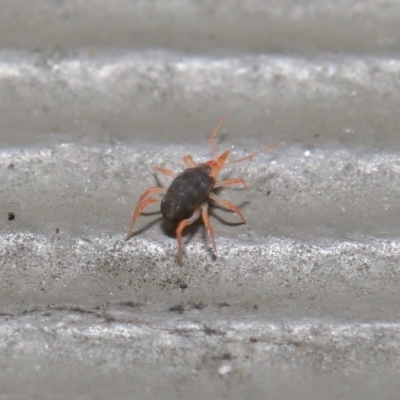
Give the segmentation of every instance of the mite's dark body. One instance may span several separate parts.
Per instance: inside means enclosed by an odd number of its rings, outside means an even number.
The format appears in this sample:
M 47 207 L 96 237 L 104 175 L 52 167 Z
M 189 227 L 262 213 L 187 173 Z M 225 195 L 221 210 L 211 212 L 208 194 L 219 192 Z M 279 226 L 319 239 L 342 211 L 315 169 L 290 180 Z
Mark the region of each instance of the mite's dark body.
M 161 213 L 166 220 L 173 222 L 178 222 L 191 217 L 196 209 L 207 200 L 214 185 L 215 181 L 209 174 L 211 170 L 210 166 L 201 163 L 199 166 L 192 168 L 187 168 L 173 180 L 161 202 Z
M 134 210 L 129 228 L 125 239 L 132 237 L 135 223 L 144 210 L 152 204 L 161 202 L 159 195 L 163 196 L 161 203 L 161 213 L 166 220 L 176 224 L 175 232 L 178 244 L 178 263 L 182 266 L 184 249 L 182 235 L 185 228 L 201 219 L 204 224 L 211 242 L 214 254 L 216 254 L 216 247 L 214 231 L 209 219 L 209 201 L 237 214 L 243 223 L 246 223 L 246 219 L 239 207 L 228 200 L 219 197 L 213 190 L 234 185 L 241 185 L 248 188 L 244 178 L 234 178 L 223 180 L 217 180 L 222 169 L 226 165 L 248 160 L 276 145 L 261 149 L 241 158 L 227 162 L 227 161 L 233 147 L 218 155 L 216 151 L 215 136 L 223 123 L 222 119 L 210 136 L 210 145 L 214 158 L 200 164 L 196 163 L 190 154 L 186 154 L 182 160 L 186 169 L 178 175 L 172 170 L 159 166 L 156 170 L 173 179 L 168 189 L 157 186 L 149 187 L 140 195 L 139 200 Z

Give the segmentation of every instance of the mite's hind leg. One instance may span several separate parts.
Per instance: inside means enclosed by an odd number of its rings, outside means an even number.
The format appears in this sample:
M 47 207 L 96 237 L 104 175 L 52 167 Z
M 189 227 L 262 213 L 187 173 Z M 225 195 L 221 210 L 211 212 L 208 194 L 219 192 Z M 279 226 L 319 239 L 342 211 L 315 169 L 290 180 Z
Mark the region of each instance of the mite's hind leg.
M 160 199 L 156 199 L 156 198 L 151 197 L 138 202 L 138 203 L 133 213 L 132 219 L 126 236 L 126 240 L 127 240 L 132 236 L 135 223 L 139 216 L 144 210 L 147 207 L 151 204 L 162 201 Z M 161 193 L 165 193 L 165 190 L 158 192 Z
M 190 218 L 181 221 L 178 226 L 176 230 L 176 235 L 178 243 L 178 249 L 179 251 L 178 262 L 181 267 L 183 263 L 183 250 L 182 233 L 183 229 L 189 225 L 193 223 L 200 217 L 201 213 L 201 207 L 198 207 Z
M 243 223 L 246 223 L 246 219 L 243 214 L 239 207 L 235 205 L 229 201 L 225 199 L 220 198 L 213 193 L 210 193 L 209 198 L 215 202 L 219 204 L 225 208 L 229 209 L 235 212 L 241 219 Z
M 138 203 L 142 202 L 142 200 L 150 194 L 158 193 L 159 194 L 164 194 L 166 193 L 165 189 L 161 188 L 162 187 L 154 186 L 156 187 L 151 187 L 147 189 L 141 194 L 139 198 Z
M 198 164 L 194 161 L 192 156 L 188 154 L 183 157 L 183 163 L 186 168 L 196 167 L 197 165 Z
M 208 203 L 206 203 L 201 206 L 202 212 L 202 219 L 204 223 L 210 239 L 211 241 L 212 246 L 214 254 L 216 255 L 216 246 L 214 232 L 213 228 L 209 220 L 208 215 Z
M 173 178 L 177 177 L 176 176 L 176 174 L 172 171 L 166 168 L 159 166 L 160 167 L 156 167 L 155 170 L 160 172 L 163 173 L 163 174 Z
M 216 146 L 215 141 L 215 137 L 218 132 L 221 128 L 225 122 L 225 118 L 221 118 L 218 124 L 215 129 L 211 132 L 210 139 L 209 139 L 213 157 L 216 158 L 217 156 Z
M 238 184 L 242 184 L 246 189 L 250 189 L 249 188 L 247 184 L 243 178 L 233 178 L 235 179 L 231 179 L 222 181 L 217 181 L 214 186 L 214 188 L 224 187 L 233 185 Z

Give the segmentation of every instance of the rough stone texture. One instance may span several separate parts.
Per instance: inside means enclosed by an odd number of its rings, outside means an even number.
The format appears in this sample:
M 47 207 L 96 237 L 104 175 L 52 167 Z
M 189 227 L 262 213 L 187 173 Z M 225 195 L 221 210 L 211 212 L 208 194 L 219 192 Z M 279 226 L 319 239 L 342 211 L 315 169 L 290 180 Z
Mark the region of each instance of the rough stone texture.
M 218 4 L 213 1 L 132 2 L 128 1 L 81 2 L 3 1 L 0 26 L 0 398 L 29 398 L 243 399 L 247 398 L 352 399 L 398 399 L 400 358 L 400 248 L 399 223 L 400 165 L 399 144 L 400 2 L 314 1 L 229 1 Z M 177 266 L 177 245 L 170 228 L 155 212 L 142 216 L 137 223 L 138 234 L 128 241 L 123 241 L 132 210 L 142 190 L 155 184 L 168 185 L 169 177 L 153 175 L 158 164 L 179 172 L 183 155 L 189 153 L 198 161 L 211 158 L 207 136 L 223 115 L 228 119 L 217 141 L 221 151 L 235 144 L 233 159 L 275 142 L 279 147 L 250 161 L 228 167 L 222 177 L 244 176 L 251 189 L 227 188 L 220 194 L 241 206 L 249 224 L 239 226 L 237 216 L 218 207 L 212 210 L 219 257 L 214 258 L 201 223 L 186 230 L 184 267 Z

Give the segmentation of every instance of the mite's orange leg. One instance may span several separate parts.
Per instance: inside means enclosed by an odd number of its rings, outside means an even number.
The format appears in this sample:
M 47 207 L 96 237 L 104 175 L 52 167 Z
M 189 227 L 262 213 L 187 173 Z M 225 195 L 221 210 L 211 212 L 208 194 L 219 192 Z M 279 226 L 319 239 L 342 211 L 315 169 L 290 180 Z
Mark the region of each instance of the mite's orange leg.
M 141 194 L 141 195 L 139 198 L 138 203 L 142 202 L 142 200 L 150 194 L 157 193 L 161 194 L 165 194 L 166 192 L 166 190 L 162 188 L 158 187 L 152 187 L 147 189 Z
M 201 206 L 202 210 L 202 218 L 209 236 L 211 241 L 212 246 L 215 256 L 216 254 L 216 246 L 214 232 L 213 228 L 209 220 L 208 215 L 208 204 L 206 203 Z
M 214 186 L 214 188 L 224 187 L 237 184 L 242 184 L 246 189 L 250 189 L 249 188 L 247 184 L 243 178 L 233 178 L 235 179 L 231 179 L 217 182 L 216 183 Z
M 244 157 L 231 161 L 228 162 L 224 165 L 228 165 L 244 161 L 251 159 L 261 153 L 265 152 L 274 148 L 278 145 L 276 144 L 274 144 L 252 153 Z
M 176 174 L 172 171 L 166 168 L 159 166 L 161 167 L 156 167 L 155 170 L 160 172 L 170 177 L 175 178 L 176 176 Z
M 190 218 L 184 220 L 180 222 L 176 230 L 176 237 L 177 237 L 179 253 L 178 260 L 179 265 L 182 266 L 183 262 L 183 252 L 182 233 L 183 229 L 187 226 L 193 223 L 200 217 L 201 213 L 201 207 L 198 207 Z
M 127 234 L 126 239 L 127 240 L 131 237 L 133 232 L 133 228 L 135 224 L 137 219 L 146 207 L 153 203 L 159 202 L 162 200 L 151 197 L 146 199 L 145 199 L 138 203 L 133 213 L 133 214 L 129 229 Z
M 209 141 L 210 141 L 210 145 L 212 152 L 213 157 L 216 158 L 217 156 L 216 146 L 215 141 L 215 137 L 218 132 L 226 121 L 225 118 L 221 118 L 221 119 L 216 127 L 212 133 L 211 133 Z
M 246 223 L 246 219 L 243 214 L 239 207 L 238 207 L 229 201 L 225 199 L 220 198 L 213 193 L 210 193 L 209 198 L 226 208 L 231 210 L 238 214 L 241 219 L 243 223 Z
M 186 168 L 194 167 L 198 166 L 197 165 L 193 159 L 194 158 L 190 155 L 185 155 L 183 158 L 183 163 Z

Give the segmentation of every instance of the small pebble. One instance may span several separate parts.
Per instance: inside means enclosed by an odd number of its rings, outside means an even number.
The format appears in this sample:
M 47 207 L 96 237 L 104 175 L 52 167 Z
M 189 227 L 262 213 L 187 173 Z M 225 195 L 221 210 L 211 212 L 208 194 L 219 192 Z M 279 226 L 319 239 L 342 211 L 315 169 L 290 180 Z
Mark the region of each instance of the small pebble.
M 12 212 L 8 212 L 8 220 L 10 221 L 15 219 L 15 214 Z
M 230 363 L 223 363 L 218 369 L 218 373 L 223 376 L 231 372 L 232 368 L 232 364 Z

